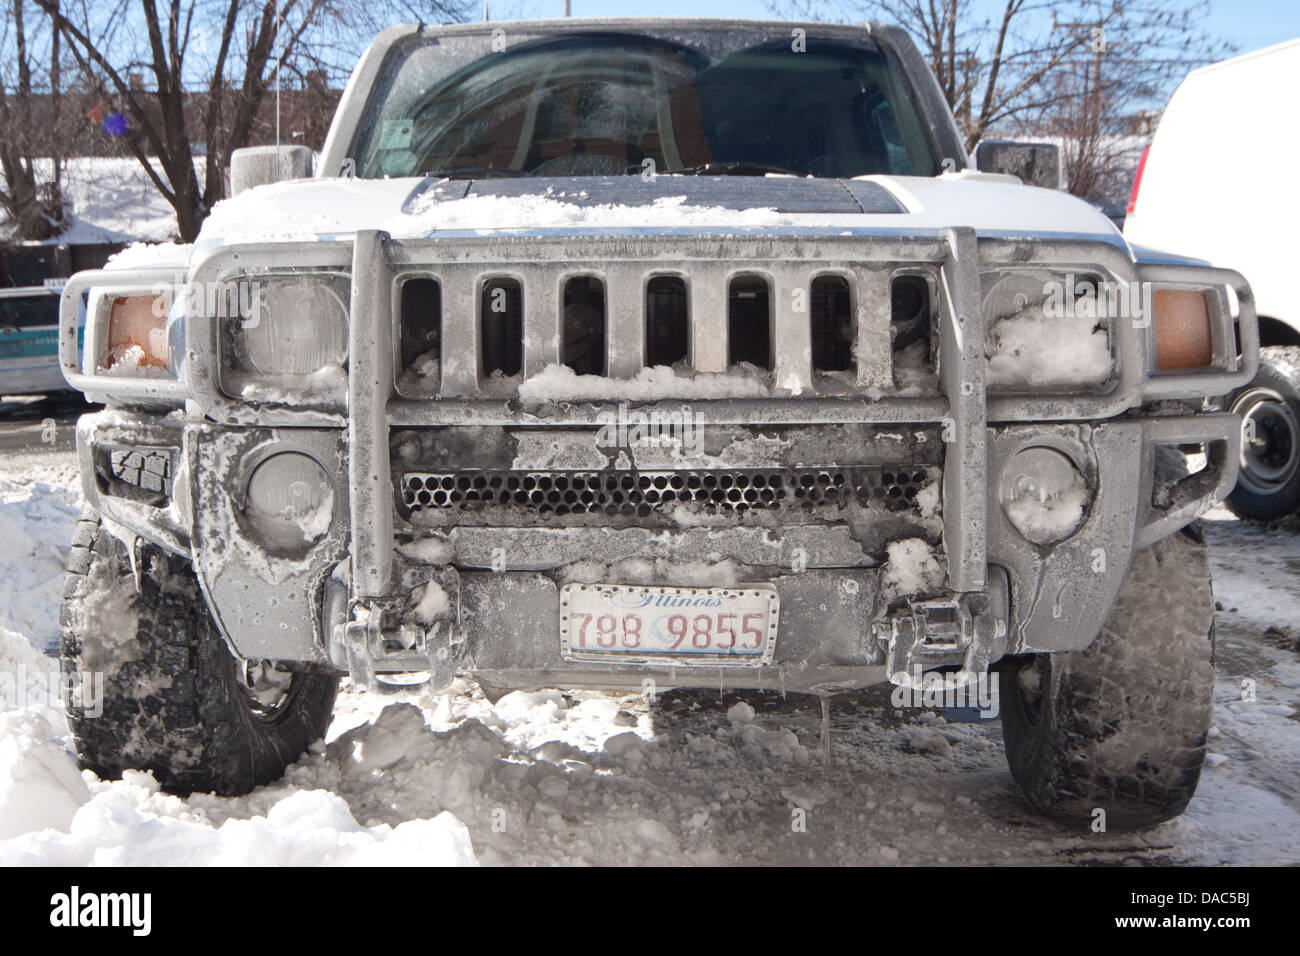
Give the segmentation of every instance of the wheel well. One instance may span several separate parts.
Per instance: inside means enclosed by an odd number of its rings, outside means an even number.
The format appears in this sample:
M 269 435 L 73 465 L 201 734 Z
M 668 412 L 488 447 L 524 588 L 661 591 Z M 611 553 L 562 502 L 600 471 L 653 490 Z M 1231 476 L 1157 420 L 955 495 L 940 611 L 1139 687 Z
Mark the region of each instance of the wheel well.
M 1267 316 L 1259 316 L 1258 320 L 1260 337 L 1260 343 L 1262 347 L 1277 346 L 1300 346 L 1300 331 L 1284 321 Z

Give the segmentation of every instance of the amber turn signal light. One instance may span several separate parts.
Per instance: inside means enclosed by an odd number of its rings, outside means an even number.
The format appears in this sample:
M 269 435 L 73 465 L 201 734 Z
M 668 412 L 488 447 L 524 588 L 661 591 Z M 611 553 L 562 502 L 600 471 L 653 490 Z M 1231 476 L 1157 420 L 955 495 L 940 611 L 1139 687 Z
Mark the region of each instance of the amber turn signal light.
M 1158 371 L 1204 368 L 1213 363 L 1213 348 L 1208 297 L 1203 292 L 1174 289 L 1159 289 L 1154 292 L 1154 322 L 1156 346 L 1156 367 Z
M 112 369 L 120 365 L 151 367 L 166 367 L 168 351 L 165 326 L 167 309 L 163 296 L 133 296 L 113 299 L 109 316 L 105 354 L 108 368 Z

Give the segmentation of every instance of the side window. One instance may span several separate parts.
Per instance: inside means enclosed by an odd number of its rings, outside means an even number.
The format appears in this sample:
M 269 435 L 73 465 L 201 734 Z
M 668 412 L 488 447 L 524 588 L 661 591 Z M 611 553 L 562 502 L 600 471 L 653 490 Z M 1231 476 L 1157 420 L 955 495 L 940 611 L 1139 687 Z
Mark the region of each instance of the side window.
M 33 297 L 0 299 L 0 329 L 23 329 L 46 326 L 58 326 L 58 315 L 59 297 L 54 295 L 38 295 Z

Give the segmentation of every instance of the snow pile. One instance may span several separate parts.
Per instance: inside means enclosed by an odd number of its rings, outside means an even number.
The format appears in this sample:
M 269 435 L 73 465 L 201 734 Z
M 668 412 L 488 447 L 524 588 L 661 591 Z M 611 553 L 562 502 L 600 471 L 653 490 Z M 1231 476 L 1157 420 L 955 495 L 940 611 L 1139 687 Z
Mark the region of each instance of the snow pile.
M 660 197 L 648 205 L 627 206 L 610 204 L 578 205 L 568 201 L 560 194 L 528 196 L 477 196 L 447 202 L 428 190 L 413 203 L 409 213 L 391 221 L 383 227 L 397 235 L 423 234 L 435 230 L 491 230 L 501 228 L 501 223 L 509 223 L 518 228 L 579 227 L 622 228 L 711 226 L 724 224 L 733 227 L 759 227 L 791 224 L 794 220 L 769 208 L 732 209 L 687 205 L 685 195 Z
M 642 369 L 631 379 L 618 379 L 593 375 L 579 375 L 567 366 L 552 364 L 525 380 L 518 388 L 519 399 L 526 405 L 565 401 L 647 401 L 671 399 L 709 399 L 765 397 L 773 394 L 766 374 L 749 366 L 738 367 L 724 374 L 716 373 L 680 374 L 669 366 L 656 366 Z
M 64 243 L 107 243 L 137 240 L 156 241 L 167 240 L 177 234 L 175 210 L 157 189 L 140 163 L 134 157 L 75 157 L 67 160 L 63 188 L 64 199 L 71 206 L 71 218 L 65 231 L 51 242 Z M 50 177 L 49 160 L 37 160 L 37 170 L 39 179 L 46 180 Z M 196 175 L 203 177 L 203 157 L 196 157 Z M 9 222 L 0 215 L 0 231 L 8 228 Z M 155 158 L 154 168 L 165 181 L 161 167 Z
M 894 353 L 892 369 L 896 395 L 900 397 L 911 397 L 935 394 L 939 388 L 938 375 L 934 364 L 928 357 L 928 342 L 917 340 Z
M 36 477 L 21 482 L 0 475 L 0 537 L 7 545 L 0 553 L 0 729 L 0 840 L 43 828 L 67 829 L 77 810 L 91 796 L 65 744 L 67 725 L 62 710 L 58 660 L 41 651 L 56 653 L 59 643 L 58 615 L 62 596 L 66 552 L 80 509 L 80 495 L 72 480 L 75 470 L 37 471 Z
M 255 376 L 244 373 L 229 373 L 229 385 L 236 390 L 242 398 L 250 402 L 280 404 L 319 403 L 343 400 L 347 396 L 348 381 L 347 372 L 342 366 L 329 364 L 307 375 L 265 376 Z
M 434 349 L 423 353 L 416 357 L 402 373 L 397 383 L 398 389 L 402 393 L 419 397 L 436 395 L 441 378 L 441 364 L 438 350 Z
M 621 583 L 625 584 L 706 587 L 730 587 L 745 579 L 754 580 L 756 576 L 743 574 L 744 567 L 732 559 L 708 562 L 698 560 L 684 561 L 662 558 L 628 558 L 609 563 L 592 560 L 573 562 L 559 569 L 558 576 L 561 583 Z
M 919 595 L 942 588 L 946 578 L 946 570 L 930 546 L 923 539 L 911 538 L 890 542 L 887 546 L 888 560 L 882 576 L 882 590 L 889 595 Z
M 1295 533 L 1232 522 L 1219 513 L 1208 523 L 1219 599 L 1217 725 L 1200 792 L 1183 818 L 1145 833 L 1093 834 L 1033 818 L 1009 777 L 996 720 L 961 722 L 952 713 L 894 705 L 889 686 L 838 695 L 827 706 L 830 761 L 817 746 L 823 730 L 820 701 L 795 695 L 649 689 L 645 696 L 540 690 L 505 694 L 494 703 L 465 678 L 441 693 L 365 694 L 344 681 L 329 736 L 293 765 L 282 780 L 239 798 L 167 796 L 146 773 L 110 782 L 76 771 L 65 721 L 45 700 L 6 701 L 0 720 L 0 864 L 124 864 L 325 865 L 470 864 L 924 864 L 1190 862 L 1208 864 L 1300 861 L 1300 818 L 1290 798 L 1300 773 L 1294 712 L 1300 699 L 1300 661 L 1286 632 L 1300 617 L 1293 567 L 1300 557 Z M 0 668 L 52 673 L 55 664 L 38 652 L 57 631 L 59 575 L 44 566 L 44 548 L 66 547 L 75 519 L 76 492 L 70 472 L 15 481 L 0 474 L 0 532 L 18 548 L 0 553 L 0 604 L 11 617 L 0 644 Z M 934 581 L 943 569 L 921 540 L 892 547 L 889 560 L 899 586 Z M 408 547 L 435 560 L 446 544 L 431 537 Z
M 98 368 L 96 372 L 113 377 L 167 379 L 174 377 L 166 366 L 157 364 L 140 345 L 133 343 L 125 347 L 116 347 L 109 352 L 107 366 Z M 151 337 L 163 334 L 156 330 L 151 333 Z
M 1045 388 L 1064 386 L 1101 386 L 1111 377 L 1114 366 L 1107 333 L 1095 317 L 1068 315 L 1058 317 L 1043 314 L 1042 308 L 1035 305 L 1011 315 L 990 322 L 986 339 L 987 381 L 990 386 Z
M 770 758 L 777 761 L 798 764 L 808 764 L 811 759 L 811 754 L 799 741 L 794 732 L 786 728 L 766 729 L 752 723 L 742 725 L 739 736 L 744 746 L 745 751 L 757 759 Z
M 1089 493 L 1080 476 L 1070 486 L 1051 496 L 1024 495 L 1006 504 L 1005 509 L 1008 518 L 1014 527 L 1032 543 L 1046 544 L 1061 540 L 1073 533 L 1082 522 L 1090 499 Z
M 0 475 L 0 539 L 5 545 L 0 555 L 0 627 L 15 631 L 14 642 L 27 644 L 27 649 L 52 650 L 58 647 L 57 612 L 62 596 L 67 551 L 81 510 L 81 495 L 75 480 L 75 466 L 60 471 L 38 475 L 35 479 L 16 480 Z M 7 635 L 4 644 L 11 644 Z
M 769 208 L 735 209 L 687 205 L 685 195 L 664 195 L 649 205 L 626 206 L 613 204 L 579 205 L 560 193 L 525 196 L 477 196 L 461 199 L 443 199 L 435 189 L 425 190 L 408 204 L 408 196 L 424 182 L 419 177 L 387 180 L 320 179 L 305 183 L 277 183 L 260 186 L 217 204 L 203 226 L 199 244 L 218 239 L 226 241 L 288 241 L 351 233 L 360 228 L 378 228 L 397 238 L 417 238 L 441 231 L 497 231 L 502 229 L 695 227 L 712 226 L 739 230 L 801 223 L 809 218 L 779 214 Z M 376 213 L 389 208 L 394 214 Z
M 71 755 L 60 741 L 56 725 L 64 723 L 61 714 L 45 711 L 44 706 L 0 714 L 0 840 L 6 840 L 26 833 L 48 829 L 69 831 L 77 812 L 90 798 L 90 792 Z
M 205 809 L 188 806 L 185 800 L 160 793 L 151 775 L 129 772 L 123 781 L 104 787 L 75 813 L 66 834 L 48 828 L 0 844 L 0 865 L 63 865 L 135 866 L 157 864 L 231 866 L 313 866 L 473 865 L 475 860 L 467 831 L 448 813 L 395 825 L 360 826 L 340 796 L 320 790 L 293 791 L 280 799 L 261 814 L 244 819 L 230 818 L 217 826 Z
M 949 741 L 938 728 L 926 726 L 920 726 L 907 730 L 907 741 L 909 746 L 919 752 L 927 752 L 939 755 L 947 754 L 951 748 Z
M 148 242 L 135 242 L 108 258 L 105 269 L 125 270 L 173 267 L 183 271 L 187 269 L 193 248 L 192 244 L 185 244 L 173 242 L 154 243 Z
M 408 543 L 398 544 L 398 550 L 407 557 L 420 562 L 434 564 L 444 564 L 450 561 L 454 553 L 454 548 L 451 543 L 443 538 L 435 536 L 427 536 Z
M 431 580 L 419 593 L 415 600 L 413 611 L 416 620 L 423 624 L 430 624 L 450 611 L 451 607 L 450 599 L 446 592 L 437 581 Z

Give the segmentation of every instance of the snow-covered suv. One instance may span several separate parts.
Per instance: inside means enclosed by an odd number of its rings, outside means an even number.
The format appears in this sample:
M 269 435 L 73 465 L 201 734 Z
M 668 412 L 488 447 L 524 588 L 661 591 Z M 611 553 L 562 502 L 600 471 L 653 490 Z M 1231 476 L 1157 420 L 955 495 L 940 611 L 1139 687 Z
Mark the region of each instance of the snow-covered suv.
M 146 767 L 173 790 L 242 791 L 275 778 L 326 730 L 340 674 L 374 690 L 473 674 L 490 694 L 514 688 L 764 687 L 827 694 L 888 680 L 917 689 L 940 674 L 954 687 L 999 677 L 1009 765 L 1034 807 L 1064 819 L 1138 826 L 1180 813 L 1199 778 L 1211 708 L 1212 606 L 1206 549 L 1194 520 L 1234 485 L 1240 424 L 1205 401 L 1249 382 L 1258 359 L 1251 290 L 1237 273 L 1168 260 L 1139 261 L 1106 218 L 1079 200 L 996 171 L 973 171 L 932 73 L 898 29 L 767 22 L 569 21 L 389 29 L 355 68 L 318 164 L 300 149 L 242 152 L 231 169 L 236 196 L 215 208 L 195 245 L 135 254 L 72 280 L 63 300 L 66 377 L 110 409 L 81 419 L 77 440 L 88 511 L 72 549 L 64 623 L 66 668 L 107 672 L 102 717 L 69 706 L 82 760 L 103 776 Z M 988 163 L 1052 175 L 1041 149 L 991 144 Z M 76 304 L 89 305 L 84 364 L 72 350 Z M 1195 468 L 1162 469 L 1163 452 L 1190 449 Z

